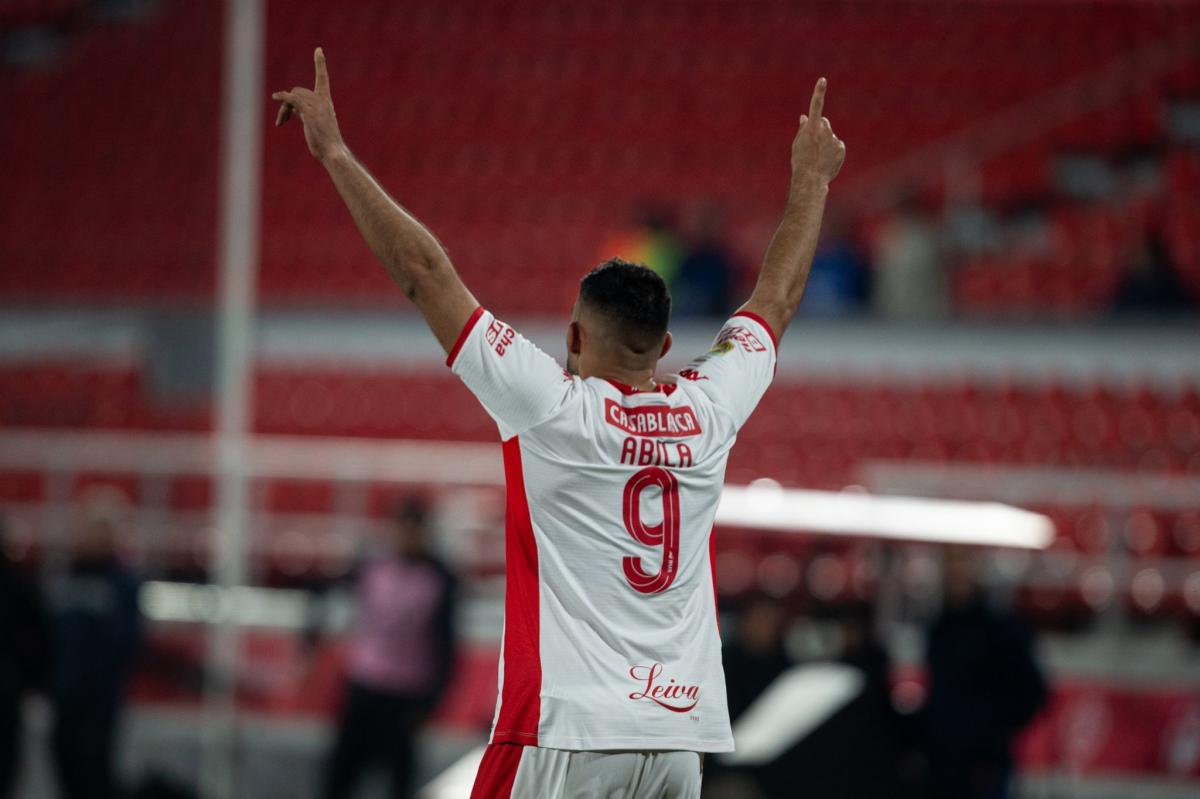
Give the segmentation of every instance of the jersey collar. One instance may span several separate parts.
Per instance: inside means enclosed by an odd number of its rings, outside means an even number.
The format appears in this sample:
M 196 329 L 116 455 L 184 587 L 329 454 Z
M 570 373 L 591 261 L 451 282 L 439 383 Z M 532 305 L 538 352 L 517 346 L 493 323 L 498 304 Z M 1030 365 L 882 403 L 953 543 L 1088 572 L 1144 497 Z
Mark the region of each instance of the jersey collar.
M 657 383 L 653 389 L 639 389 L 609 378 L 603 378 L 610 384 L 624 395 L 659 393 L 666 395 L 670 395 L 678 387 L 673 383 Z

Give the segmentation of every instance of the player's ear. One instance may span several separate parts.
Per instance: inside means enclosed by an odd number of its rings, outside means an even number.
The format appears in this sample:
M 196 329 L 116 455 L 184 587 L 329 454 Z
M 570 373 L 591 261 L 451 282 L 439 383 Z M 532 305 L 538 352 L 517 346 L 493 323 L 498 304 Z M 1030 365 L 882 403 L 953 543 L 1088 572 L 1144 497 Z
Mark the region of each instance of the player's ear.
M 568 353 L 578 356 L 581 352 L 582 334 L 578 321 L 572 320 L 569 324 L 567 330 L 567 349 Z
M 667 332 L 665 336 L 659 356 L 660 359 L 664 357 L 670 351 L 673 341 L 670 332 Z

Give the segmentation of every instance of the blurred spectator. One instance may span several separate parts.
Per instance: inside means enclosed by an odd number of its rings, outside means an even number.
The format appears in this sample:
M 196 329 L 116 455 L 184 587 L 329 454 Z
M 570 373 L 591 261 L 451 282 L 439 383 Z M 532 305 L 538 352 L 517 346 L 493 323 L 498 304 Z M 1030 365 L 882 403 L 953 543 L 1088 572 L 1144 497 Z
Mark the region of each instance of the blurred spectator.
M 705 778 L 712 783 L 705 796 L 772 799 L 796 796 L 800 785 L 806 799 L 839 799 L 850 796 L 860 799 L 895 799 L 916 794 L 899 779 L 898 759 L 910 740 L 890 701 L 890 673 L 888 657 L 873 632 L 873 609 L 866 604 L 851 606 L 838 615 L 843 644 L 838 660 L 861 671 L 864 682 L 860 693 L 769 764 L 748 769 L 709 768 Z M 783 635 L 787 617 L 780 603 L 760 595 L 750 600 L 739 619 L 734 641 L 725 649 L 724 662 L 731 718 L 737 719 L 777 679 L 796 664 L 785 650 Z
M 49 661 L 49 634 L 40 593 L 35 584 L 9 556 L 5 529 L 0 519 L 0 799 L 13 797 L 18 776 L 23 737 L 22 700 L 28 691 L 44 687 Z
M 355 569 L 357 620 L 349 641 L 346 692 L 336 739 L 325 773 L 324 797 L 349 797 L 370 767 L 383 764 L 389 772 L 392 797 L 413 796 L 416 739 L 422 725 L 438 704 L 454 668 L 454 644 L 455 580 L 447 567 L 434 556 L 429 546 L 426 506 L 417 500 L 409 500 L 397 510 L 388 541 L 379 551 L 368 554 Z
M 673 288 L 679 273 L 683 256 L 681 244 L 672 229 L 668 215 L 660 209 L 647 204 L 638 208 L 629 227 L 608 238 L 596 260 L 601 261 L 616 257 L 646 265 L 660 275 Z
M 777 601 L 762 595 L 749 598 L 739 617 L 735 635 L 732 642 L 726 646 L 723 658 L 727 687 L 728 706 L 731 720 L 736 720 L 772 682 L 794 664 L 783 646 L 783 634 L 787 618 L 784 607 Z
M 916 790 L 910 769 L 903 768 L 903 762 L 912 760 L 916 749 L 915 734 L 893 706 L 891 698 L 891 664 L 887 652 L 875 632 L 875 607 L 865 602 L 848 605 L 841 611 L 842 650 L 839 660 L 858 669 L 863 677 L 863 691 L 816 734 L 808 754 L 818 762 L 825 763 L 830 797 L 850 795 L 860 798 L 914 796 Z M 845 769 L 831 768 L 831 764 L 842 762 L 842 752 L 855 750 L 855 767 L 847 775 Z
M 784 647 L 784 630 L 788 619 L 785 608 L 777 601 L 765 595 L 756 595 L 748 598 L 742 607 L 732 639 L 726 645 L 722 657 L 730 719 L 735 722 L 773 682 L 794 664 Z M 774 796 L 779 764 L 749 769 L 723 766 L 718 759 L 708 758 L 705 764 L 704 796 L 710 799 L 763 799 Z
M 1196 303 L 1174 268 L 1160 231 L 1151 230 L 1141 236 L 1125 263 L 1124 272 L 1115 297 L 1113 309 L 1114 314 L 1145 315 L 1181 312 L 1195 307 Z
M 885 225 L 876 248 L 873 302 L 875 311 L 887 319 L 910 321 L 933 320 L 945 317 L 950 309 L 949 289 L 940 246 L 937 225 L 928 217 L 915 194 L 906 194 L 900 201 L 891 219 Z
M 1047 699 L 1047 686 L 1033 657 L 1031 635 L 1015 616 L 990 607 L 978 583 L 978 553 L 966 547 L 950 547 L 945 552 L 943 610 L 928 632 L 926 658 L 930 690 L 923 711 L 925 747 L 930 779 L 930 796 L 934 799 L 1005 799 L 1014 767 L 1012 747 L 1019 732 L 1031 721 Z
M 850 796 L 860 799 L 894 799 L 915 795 L 914 786 L 901 784 L 899 764 L 900 756 L 911 747 L 901 719 L 891 704 L 889 659 L 873 630 L 874 611 L 870 605 L 863 603 L 843 607 L 837 612 L 842 644 L 838 661 L 859 671 L 863 680 L 861 691 L 803 739 L 764 774 L 772 797 L 794 796 L 796 784 L 803 784 L 805 799 L 839 799 Z
M 682 318 L 691 316 L 723 318 L 732 312 L 734 299 L 731 295 L 734 269 L 724 244 L 724 221 L 720 209 L 713 205 L 705 205 L 693 209 L 689 214 L 685 231 L 686 251 L 681 263 L 677 280 L 672 288 L 674 317 Z
M 114 749 L 120 718 L 141 635 L 138 579 L 118 558 L 118 538 L 127 513 L 123 497 L 114 488 L 95 490 L 85 498 L 75 532 L 68 572 L 53 594 L 54 660 L 50 692 L 54 713 L 52 749 L 61 792 L 68 798 L 104 799 L 114 795 Z
M 869 279 L 866 258 L 855 239 L 847 218 L 839 213 L 831 211 L 827 218 L 823 233 L 813 260 L 801 307 L 801 314 L 811 317 L 836 317 L 854 314 L 862 310 L 867 300 Z

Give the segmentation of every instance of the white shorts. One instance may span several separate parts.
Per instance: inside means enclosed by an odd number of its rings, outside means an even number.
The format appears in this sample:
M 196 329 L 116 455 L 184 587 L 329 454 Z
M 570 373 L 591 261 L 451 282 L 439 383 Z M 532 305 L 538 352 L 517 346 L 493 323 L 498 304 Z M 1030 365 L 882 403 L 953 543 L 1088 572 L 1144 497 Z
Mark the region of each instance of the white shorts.
M 488 744 L 475 781 L 471 799 L 699 799 L 702 771 L 702 755 L 696 752 L 682 751 L 615 752 L 560 750 L 508 743 Z

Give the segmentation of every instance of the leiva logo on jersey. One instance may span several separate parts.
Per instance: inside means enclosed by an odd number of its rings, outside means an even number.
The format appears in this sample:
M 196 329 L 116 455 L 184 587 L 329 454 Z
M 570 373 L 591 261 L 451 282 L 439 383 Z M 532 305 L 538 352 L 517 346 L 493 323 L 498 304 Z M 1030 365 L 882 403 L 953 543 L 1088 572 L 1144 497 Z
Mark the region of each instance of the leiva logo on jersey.
M 681 684 L 673 678 L 663 679 L 663 664 L 656 662 L 648 666 L 636 665 L 629 668 L 629 675 L 640 685 L 640 690 L 628 694 L 630 700 L 649 700 L 666 709 L 678 713 L 686 713 L 697 706 L 700 686 Z

